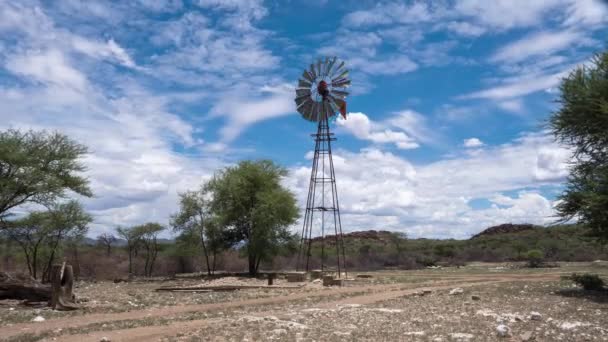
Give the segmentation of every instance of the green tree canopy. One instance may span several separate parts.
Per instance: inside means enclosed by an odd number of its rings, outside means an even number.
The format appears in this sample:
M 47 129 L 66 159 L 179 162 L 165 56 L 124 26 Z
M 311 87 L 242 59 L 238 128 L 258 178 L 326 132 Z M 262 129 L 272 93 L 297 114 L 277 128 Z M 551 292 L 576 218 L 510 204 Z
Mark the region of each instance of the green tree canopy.
M 4 230 L 8 237 L 21 247 L 25 255 L 29 272 L 32 277 L 38 278 L 41 262 L 43 266 L 43 279 L 47 279 L 59 245 L 67 239 L 76 239 L 85 235 L 88 230 L 88 225 L 92 220 L 91 216 L 85 212 L 80 204 L 76 200 L 61 204 L 55 204 L 50 210 L 34 212 L 20 219 L 8 221 Z
M 589 67 L 579 67 L 563 80 L 560 87 L 561 95 L 559 102 L 562 106 L 550 117 L 550 126 L 558 141 L 574 149 L 572 165 L 565 189 L 557 206 L 558 213 L 564 221 L 575 218 L 590 228 L 593 235 L 603 242 L 608 242 L 608 51 L 595 56 Z
M 289 230 L 289 226 L 296 222 L 298 211 L 294 195 L 280 184 L 281 178 L 287 175 L 287 170 L 267 160 L 260 161 L 243 161 L 234 167 L 229 167 L 218 173 L 214 179 L 209 182 L 209 188 L 212 193 L 212 210 L 217 216 L 219 224 L 226 234 L 225 236 L 233 245 L 242 244 L 248 258 L 249 272 L 252 276 L 256 274 L 261 260 L 269 260 L 278 253 L 283 245 L 292 241 L 293 235 Z
M 133 233 L 137 239 L 138 238 L 146 253 L 145 257 L 144 274 L 147 277 L 152 277 L 153 269 L 158 253 L 159 249 L 157 238 L 159 233 L 163 231 L 166 228 L 158 223 L 147 223 L 145 224 L 133 227 Z
M 25 203 L 32 202 L 44 205 L 50 205 L 58 199 L 64 197 L 67 190 L 86 196 L 92 196 L 87 179 L 79 175 L 85 170 L 85 166 L 78 160 L 88 152 L 86 147 L 75 142 L 64 135 L 56 132 L 50 133 L 43 131 L 30 131 L 23 133 L 17 130 L 0 131 L 0 220 L 9 214 L 9 210 Z
M 193 191 L 189 191 L 180 194 L 180 208 L 178 213 L 174 214 L 171 218 L 171 224 L 175 232 L 180 232 L 182 240 L 190 239 L 192 238 L 196 239 L 195 243 L 201 247 L 206 263 L 208 274 L 211 275 L 215 270 L 216 260 L 218 253 L 229 246 L 230 242 L 218 225 L 217 219 L 211 211 L 210 204 L 210 192 L 208 186 L 202 186 L 199 190 Z

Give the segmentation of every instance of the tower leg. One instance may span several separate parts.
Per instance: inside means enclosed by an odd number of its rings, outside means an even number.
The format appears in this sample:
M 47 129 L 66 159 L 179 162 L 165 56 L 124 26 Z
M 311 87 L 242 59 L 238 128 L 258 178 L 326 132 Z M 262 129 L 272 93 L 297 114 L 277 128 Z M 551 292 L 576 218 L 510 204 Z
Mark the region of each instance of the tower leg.
M 346 264 L 344 242 L 340 216 L 338 196 L 335 175 L 331 146 L 331 141 L 335 140 L 329 128 L 329 121 L 327 117 L 319 122 L 315 139 L 315 147 L 308 193 L 296 266 L 297 270 L 311 271 L 311 257 L 314 251 L 313 247 L 320 247 L 320 264 L 321 270 L 325 271 L 328 265 L 327 271 L 336 271 L 338 276 L 346 275 Z M 331 253 L 326 255 L 325 244 L 333 240 L 335 247 L 335 261 L 328 262 Z M 334 237 L 326 236 L 326 232 L 333 232 Z M 313 244 L 313 228 L 315 232 L 315 240 Z

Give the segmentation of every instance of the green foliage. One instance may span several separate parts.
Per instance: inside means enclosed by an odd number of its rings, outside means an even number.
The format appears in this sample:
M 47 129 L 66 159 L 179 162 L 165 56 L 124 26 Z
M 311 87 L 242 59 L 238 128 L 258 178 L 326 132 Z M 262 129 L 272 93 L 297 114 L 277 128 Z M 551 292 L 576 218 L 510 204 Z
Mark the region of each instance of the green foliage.
M 269 260 L 280 252 L 282 246 L 289 243 L 293 240 L 293 236 L 288 227 L 295 222 L 298 216 L 298 209 L 294 195 L 281 185 L 281 178 L 287 175 L 287 170 L 267 160 L 260 161 L 243 161 L 234 167 L 228 167 L 220 172 L 209 182 L 208 187 L 212 194 L 213 200 L 211 204 L 211 209 L 218 220 L 219 225 L 224 233 L 224 237 L 232 245 L 242 244 L 248 259 L 249 272 L 252 276 L 257 273 L 260 261 Z
M 550 125 L 553 133 L 560 142 L 572 148 L 574 152 L 570 174 L 564 191 L 557 206 L 557 210 L 561 218 L 565 221 L 575 218 L 589 227 L 592 235 L 604 243 L 608 241 L 608 51 L 594 57 L 591 67 L 579 67 L 562 81 L 561 88 L 560 109 L 551 116 Z
M 44 131 L 30 131 L 23 133 L 16 130 L 0 131 L 0 219 L 6 217 L 11 209 L 29 202 L 50 206 L 59 198 L 65 197 L 66 191 L 70 190 L 81 195 L 88 196 L 92 195 L 87 178 L 78 175 L 86 169 L 79 159 L 88 152 L 86 147 L 75 142 L 60 133 L 48 133 Z
M 126 241 L 126 245 L 128 257 L 128 271 L 130 277 L 133 273 L 133 259 L 138 250 L 141 245 L 141 240 L 138 231 L 132 227 L 117 227 L 116 230 L 118 236 Z
M 540 250 L 536 249 L 532 249 L 525 253 L 524 257 L 527 262 L 528 266 L 533 268 L 541 266 L 543 262 L 544 258 L 544 253 Z
M 566 280 L 570 280 L 580 286 L 585 290 L 596 291 L 604 290 L 605 282 L 596 274 L 591 274 L 587 273 L 581 274 L 574 273 L 569 276 L 563 276 L 562 278 Z
M 227 248 L 230 244 L 229 240 L 225 235 L 218 222 L 218 218 L 214 216 L 211 210 L 209 197 L 211 196 L 209 188 L 206 185 L 195 191 L 190 191 L 180 194 L 180 208 L 178 213 L 174 214 L 171 218 L 171 224 L 175 232 L 179 232 L 182 240 L 190 239 L 190 244 L 200 245 L 205 258 L 208 274 L 211 275 L 215 270 L 217 254 Z
M 158 255 L 159 247 L 157 239 L 159 233 L 165 229 L 163 226 L 157 223 L 147 223 L 132 228 L 132 233 L 136 239 L 140 242 L 146 253 L 145 257 L 144 274 L 147 278 L 152 276 L 154 264 Z
M 88 225 L 92 220 L 91 216 L 86 213 L 78 202 L 71 201 L 63 204 L 57 204 L 47 211 L 33 212 L 23 218 L 7 221 L 4 232 L 9 238 L 20 246 L 25 255 L 29 273 L 33 278 L 38 278 L 41 264 L 43 267 L 43 280 L 47 280 L 50 270 L 58 249 L 65 240 L 78 240 L 84 236 L 88 229 Z

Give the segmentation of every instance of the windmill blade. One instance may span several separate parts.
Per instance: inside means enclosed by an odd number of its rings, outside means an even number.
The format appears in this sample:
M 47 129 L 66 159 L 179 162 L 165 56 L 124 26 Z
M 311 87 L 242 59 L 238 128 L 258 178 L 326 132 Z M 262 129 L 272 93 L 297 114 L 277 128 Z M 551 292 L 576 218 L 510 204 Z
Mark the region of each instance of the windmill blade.
M 311 120 L 316 121 L 318 120 L 318 117 L 319 103 L 315 101 L 313 101 L 312 106 L 311 113 L 310 111 Z
M 313 83 L 314 81 L 317 77 L 317 75 L 315 71 L 315 67 L 313 63 L 312 65 L 311 63 L 309 72 L 311 73 L 313 79 Z
M 312 102 L 312 99 L 309 97 L 304 98 L 303 96 L 303 98 L 299 98 L 295 100 L 295 101 L 297 108 L 299 108 L 303 105 L 309 102 Z
M 307 70 L 304 70 L 302 77 L 311 83 L 314 82 L 314 78 L 312 74 Z
M 333 96 L 330 95 L 331 100 L 332 100 L 336 107 L 336 112 L 339 111 L 340 108 L 346 105 L 346 103 L 343 99 L 337 98 Z
M 298 88 L 309 88 L 312 86 L 312 82 L 306 81 L 308 80 L 299 79 L 298 84 Z
M 346 78 L 341 78 L 343 79 L 335 80 L 337 81 L 331 83 L 331 86 L 334 87 L 338 87 L 343 88 L 349 86 L 351 82 L 350 80 Z
M 325 117 L 329 118 L 333 116 L 335 112 L 332 109 L 331 102 L 329 101 L 325 101 L 325 106 L 324 114 L 325 112 Z
M 310 114 L 312 110 L 313 101 L 311 100 L 303 103 L 302 106 L 300 106 L 298 110 L 306 119 L 311 120 L 311 118 Z
M 310 96 L 311 92 L 312 91 L 308 88 L 303 88 L 305 89 L 296 89 L 296 96 L 299 97 L 307 95 Z
M 344 99 L 349 93 L 345 91 L 343 91 L 332 89 L 330 94 L 337 98 Z
M 310 100 L 312 101 L 312 97 L 311 99 L 310 95 L 303 95 L 295 98 L 297 99 L 295 99 L 296 104 L 302 103 L 303 101 Z
M 327 76 L 330 77 L 332 71 L 332 67 L 333 67 L 337 59 L 338 58 L 334 56 L 330 62 L 329 63 L 327 70 Z
M 322 62 L 320 58 L 317 62 L 317 75 L 321 77 L 322 77 L 322 75 L 321 66 Z
M 345 64 L 345 63 L 343 60 L 339 65 L 334 71 L 331 76 L 332 77 L 336 74 L 342 72 L 342 69 Z
M 332 83 L 338 80 L 346 78 L 348 75 L 349 71 L 350 70 L 346 69 L 338 76 L 334 78 L 332 78 Z

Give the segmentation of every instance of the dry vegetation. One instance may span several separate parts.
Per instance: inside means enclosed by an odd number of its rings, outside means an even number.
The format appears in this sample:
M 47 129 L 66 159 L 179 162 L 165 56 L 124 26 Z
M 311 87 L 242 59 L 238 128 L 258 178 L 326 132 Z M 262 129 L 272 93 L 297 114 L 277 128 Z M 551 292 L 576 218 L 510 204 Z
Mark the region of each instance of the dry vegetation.
M 58 312 L 43 308 L 25 307 L 14 301 L 0 302 L 0 337 L 10 341 L 64 340 L 69 341 L 132 340 L 199 341 L 248 341 L 268 340 L 291 341 L 394 340 L 449 341 L 456 340 L 484 341 L 498 339 L 498 326 L 505 325 L 512 340 L 535 339 L 539 341 L 608 341 L 608 296 L 604 293 L 586 293 L 560 278 L 562 274 L 590 271 L 608 276 L 608 267 L 589 264 L 571 263 L 550 269 L 522 269 L 503 264 L 473 264 L 467 267 L 434 269 L 414 271 L 384 271 L 370 273 L 374 278 L 354 280 L 341 288 L 323 288 L 319 282 L 307 283 L 303 287 L 284 289 L 251 289 L 228 292 L 200 292 L 196 293 L 154 292 L 160 286 L 190 286 L 230 284 L 264 284 L 265 280 L 229 278 L 206 281 L 199 279 L 121 283 L 105 282 L 89 283 L 80 281 L 75 291 L 81 300 L 82 309 L 74 312 Z M 448 294 L 455 288 L 462 288 L 461 294 Z M 31 322 L 37 315 L 44 318 L 44 322 Z M 275 285 L 287 285 L 284 280 L 278 279 Z

